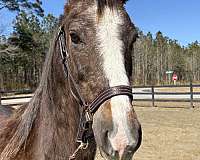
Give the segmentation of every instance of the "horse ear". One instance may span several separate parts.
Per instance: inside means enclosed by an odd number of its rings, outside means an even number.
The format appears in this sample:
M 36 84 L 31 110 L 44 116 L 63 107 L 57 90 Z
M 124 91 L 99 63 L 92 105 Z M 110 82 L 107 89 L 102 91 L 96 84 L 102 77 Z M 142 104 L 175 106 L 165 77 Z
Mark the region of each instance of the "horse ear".
M 125 4 L 127 4 L 125 3 L 129 0 L 122 0 L 122 3 Z

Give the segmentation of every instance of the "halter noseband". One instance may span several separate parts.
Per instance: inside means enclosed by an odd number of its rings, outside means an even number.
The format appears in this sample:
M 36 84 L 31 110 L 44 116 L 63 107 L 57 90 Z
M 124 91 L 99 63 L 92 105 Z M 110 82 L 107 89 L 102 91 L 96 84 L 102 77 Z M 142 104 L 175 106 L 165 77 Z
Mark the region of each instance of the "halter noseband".
M 81 95 L 79 87 L 76 83 L 72 75 L 72 73 L 69 66 L 69 55 L 67 51 L 66 44 L 66 36 L 63 25 L 59 29 L 57 40 L 58 40 L 60 49 L 60 53 L 63 66 L 65 75 L 67 79 L 69 84 L 69 88 L 72 95 L 82 109 L 82 112 L 80 120 L 77 138 L 77 142 L 81 143 L 81 144 L 74 153 L 70 159 L 76 158 L 75 157 L 75 156 L 79 149 L 86 149 L 83 147 L 87 146 L 87 144 L 90 138 L 93 138 L 92 125 L 93 120 L 93 116 L 95 113 L 104 102 L 116 96 L 123 95 L 129 96 L 132 101 L 133 97 L 132 92 L 132 88 L 129 86 L 122 85 L 108 88 L 99 94 L 91 103 L 87 103 L 82 95 Z

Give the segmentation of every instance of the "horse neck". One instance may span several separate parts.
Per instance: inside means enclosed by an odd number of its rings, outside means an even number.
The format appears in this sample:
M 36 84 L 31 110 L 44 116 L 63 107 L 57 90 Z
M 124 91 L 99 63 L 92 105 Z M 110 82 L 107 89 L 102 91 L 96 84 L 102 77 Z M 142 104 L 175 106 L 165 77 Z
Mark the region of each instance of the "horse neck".
M 51 58 L 51 62 L 46 64 L 47 65 L 45 73 L 40 85 L 42 89 L 42 98 L 40 103 L 40 107 L 39 118 L 36 122 L 36 130 L 40 129 L 39 130 L 39 138 L 41 143 L 43 144 L 39 144 L 43 146 L 44 150 L 42 154 L 47 155 L 51 157 L 56 155 L 64 157 L 68 156 L 75 150 L 77 146 L 76 141 L 77 132 L 79 123 L 79 118 L 80 116 L 79 111 L 79 107 L 72 97 L 70 93 L 68 84 L 64 74 L 63 68 L 59 54 L 59 50 L 55 49 Z M 57 154 L 61 152 L 61 155 Z M 58 158 L 53 157 L 56 159 Z
M 68 157 L 76 150 L 77 146 L 76 138 L 79 125 L 80 117 L 80 110 L 79 106 L 71 94 L 69 88 L 69 84 L 64 73 L 63 67 L 59 53 L 59 49 L 56 47 L 52 56 L 50 65 L 47 64 L 47 77 L 45 81 L 41 81 L 41 84 L 47 84 L 43 85 L 43 90 L 40 113 L 40 117 L 43 117 L 41 121 L 38 120 L 41 129 L 42 129 L 40 138 L 44 139 L 43 140 L 42 146 L 46 146 L 45 155 L 48 155 L 50 157 L 54 157 L 53 159 L 60 159 L 54 155 L 62 157 Z M 93 140 L 89 148 L 88 152 L 82 153 L 78 159 L 88 159 L 92 160 L 93 159 L 96 146 Z
M 79 107 L 72 97 L 68 88 L 69 88 L 67 81 L 65 80 L 62 65 L 59 56 L 58 52 L 55 48 L 54 52 L 50 53 L 47 57 L 41 81 L 39 86 L 34 95 L 34 96 L 27 106 L 18 113 L 16 114 L 16 118 L 12 118 L 10 124 L 0 133 L 3 138 L 0 138 L 0 142 L 1 140 L 3 145 L 0 155 L 0 160 L 8 160 L 13 159 L 14 156 L 16 160 L 20 160 L 31 159 L 29 160 L 38 159 L 43 160 L 47 159 L 52 160 L 60 160 L 65 159 L 73 153 L 77 147 L 76 139 L 79 122 L 80 115 L 79 111 Z M 95 153 L 95 143 L 90 143 L 88 151 L 90 152 L 85 151 L 78 159 L 93 160 Z M 13 134 L 10 138 L 10 131 Z M 13 126 L 17 126 L 14 129 Z M 5 139 L 7 143 L 5 145 Z

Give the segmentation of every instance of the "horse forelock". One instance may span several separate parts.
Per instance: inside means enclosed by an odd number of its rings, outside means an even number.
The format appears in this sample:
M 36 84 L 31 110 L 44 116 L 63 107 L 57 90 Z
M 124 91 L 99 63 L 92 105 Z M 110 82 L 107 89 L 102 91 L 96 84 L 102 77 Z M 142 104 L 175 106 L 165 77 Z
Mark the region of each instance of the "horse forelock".
M 100 17 L 103 15 L 105 8 L 110 8 L 111 10 L 116 9 L 124 6 L 122 5 L 125 4 L 127 0 L 92 0 L 94 1 L 88 0 L 84 0 L 86 1 L 80 0 L 70 0 L 70 2 L 69 0 L 67 4 L 66 2 L 65 9 L 65 14 L 69 13 L 72 9 L 72 8 L 77 7 L 78 7 L 77 5 L 81 3 L 81 8 L 84 8 L 85 5 L 86 7 L 91 4 L 95 4 L 97 7 L 97 16 Z
M 106 7 L 110 8 L 112 10 L 120 6 L 118 5 L 123 3 L 121 2 L 123 1 L 115 0 L 98 0 L 96 1 L 97 5 L 97 10 L 98 16 L 102 16 Z

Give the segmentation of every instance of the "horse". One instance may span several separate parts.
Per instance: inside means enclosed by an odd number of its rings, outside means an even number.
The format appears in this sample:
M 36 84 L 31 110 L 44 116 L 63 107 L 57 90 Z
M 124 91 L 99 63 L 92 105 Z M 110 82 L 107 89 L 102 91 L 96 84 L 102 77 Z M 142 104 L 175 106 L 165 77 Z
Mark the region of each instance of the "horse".
M 93 160 L 98 146 L 102 156 L 106 159 L 130 160 L 141 144 L 142 136 L 141 126 L 132 105 L 131 79 L 132 75 L 132 66 L 131 53 L 137 37 L 137 32 L 135 27 L 124 8 L 126 1 L 122 0 L 71 0 L 65 4 L 63 16 L 60 23 L 60 28 L 56 30 L 56 33 L 50 46 L 50 50 L 46 58 L 40 83 L 34 94 L 30 102 L 22 106 L 9 116 L 4 116 L 1 122 L 0 131 L 0 160 L 64 160 L 68 159 L 87 160 Z

